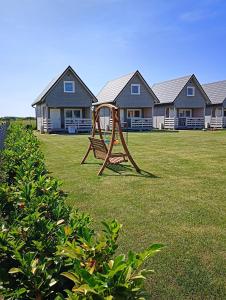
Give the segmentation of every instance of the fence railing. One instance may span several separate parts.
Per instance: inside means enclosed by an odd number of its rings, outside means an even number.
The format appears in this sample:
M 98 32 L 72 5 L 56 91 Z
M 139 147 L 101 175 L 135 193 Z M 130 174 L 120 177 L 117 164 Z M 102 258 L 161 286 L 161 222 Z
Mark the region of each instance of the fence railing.
M 151 129 L 153 125 L 153 123 L 152 118 L 131 118 L 131 129 Z
M 76 119 L 72 118 L 66 118 L 65 121 L 65 129 L 68 130 L 68 127 L 73 127 L 78 131 L 91 131 L 92 127 L 92 120 L 90 119 L 80 118 Z
M 226 118 L 224 117 L 211 117 L 210 126 L 212 128 L 223 128 L 226 124 Z
M 194 117 L 190 118 L 186 118 L 186 127 L 191 128 L 203 128 L 204 126 L 204 118 L 202 117 Z
M 168 117 L 170 118 L 165 118 L 164 121 L 164 128 L 167 129 L 174 129 L 176 124 L 175 123 L 175 118 L 173 117 Z
M 51 131 L 52 127 L 52 124 L 51 119 L 43 119 L 42 122 L 42 124 L 44 132 L 46 132 Z

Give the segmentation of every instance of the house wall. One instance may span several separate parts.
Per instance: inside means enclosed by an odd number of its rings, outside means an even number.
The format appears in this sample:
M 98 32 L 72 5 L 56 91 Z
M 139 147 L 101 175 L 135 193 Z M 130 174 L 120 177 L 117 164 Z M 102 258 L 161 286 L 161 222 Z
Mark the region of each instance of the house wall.
M 152 118 L 152 108 L 144 108 L 143 110 L 143 114 L 144 118 Z
M 138 75 L 132 78 L 120 94 L 116 99 L 116 105 L 121 108 L 136 108 L 149 107 L 153 107 L 154 103 L 154 98 L 150 93 L 148 89 L 143 83 L 139 77 Z M 131 95 L 131 84 L 140 84 L 140 95 Z
M 41 131 L 39 130 L 41 130 L 42 122 L 43 118 L 46 118 L 46 116 L 43 116 L 43 107 L 46 107 L 46 104 L 37 104 L 35 108 L 36 114 L 37 130 Z M 46 115 L 48 112 L 49 111 L 46 111 Z
M 91 107 L 92 105 L 92 97 L 86 90 L 83 86 L 70 70 L 69 70 L 52 89 L 47 95 L 45 98 L 46 104 L 51 107 Z M 64 90 L 64 81 L 74 81 L 75 83 L 75 93 L 65 93 Z
M 202 108 L 195 108 L 193 109 L 192 110 L 192 117 L 198 117 L 196 118 L 203 117 L 204 117 L 204 109 Z
M 226 108 L 226 98 L 223 102 L 223 107 Z
M 191 80 L 190 80 L 182 90 L 174 102 L 175 107 L 178 108 L 203 108 L 203 110 L 206 105 L 206 101 L 199 89 L 196 85 L 193 79 Z M 187 86 L 191 86 L 195 87 L 195 96 L 189 97 L 191 96 L 187 96 Z
M 174 108 L 175 107 L 171 104 L 163 104 L 161 105 L 155 105 L 154 110 L 153 123 L 153 127 L 157 129 L 159 129 L 161 128 L 161 124 L 164 124 L 165 116 L 165 110 L 167 107 L 171 108 L 172 111 Z

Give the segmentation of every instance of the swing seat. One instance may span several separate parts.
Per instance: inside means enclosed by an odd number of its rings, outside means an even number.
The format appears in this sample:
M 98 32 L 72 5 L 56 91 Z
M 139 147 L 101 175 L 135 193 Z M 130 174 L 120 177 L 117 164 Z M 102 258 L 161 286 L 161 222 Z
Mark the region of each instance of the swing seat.
M 100 139 L 92 138 L 94 137 L 89 137 L 89 138 L 91 145 L 95 158 L 105 160 L 108 152 L 108 149 L 104 141 L 105 140 Z M 127 155 L 123 153 L 112 153 L 109 155 L 108 162 L 108 163 L 113 164 L 119 164 L 123 162 L 128 162 Z

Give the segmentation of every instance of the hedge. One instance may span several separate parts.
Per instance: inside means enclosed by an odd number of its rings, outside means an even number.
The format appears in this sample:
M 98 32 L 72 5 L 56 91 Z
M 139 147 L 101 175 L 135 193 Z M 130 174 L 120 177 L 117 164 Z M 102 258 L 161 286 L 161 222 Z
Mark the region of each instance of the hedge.
M 43 155 L 40 150 L 39 143 L 31 130 L 25 129 L 21 126 L 14 124 L 9 127 L 4 149 L 1 154 L 0 209 L 0 294 L 6 299 L 74 299 L 146 299 L 147 295 L 144 288 L 145 279 L 150 270 L 141 269 L 143 262 L 162 248 L 162 244 L 154 244 L 144 251 L 137 253 L 131 251 L 126 255 L 116 255 L 117 240 L 121 226 L 116 220 L 109 222 L 103 222 L 103 229 L 101 233 L 95 232 L 89 215 L 80 212 L 66 205 L 65 200 L 66 194 L 61 190 L 59 181 L 51 177 L 46 168 Z

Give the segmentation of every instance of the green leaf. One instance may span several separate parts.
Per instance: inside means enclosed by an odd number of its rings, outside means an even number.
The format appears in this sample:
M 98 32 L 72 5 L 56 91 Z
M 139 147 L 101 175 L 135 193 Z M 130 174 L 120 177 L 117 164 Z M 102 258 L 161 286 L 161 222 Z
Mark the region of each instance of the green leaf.
M 50 288 L 51 287 L 57 283 L 57 282 L 54 278 L 52 279 L 51 280 L 49 284 Z
M 11 274 L 18 273 L 23 273 L 23 271 L 19 268 L 12 268 L 7 272 Z
M 71 280 L 75 283 L 80 284 L 79 277 L 77 274 L 70 272 L 62 272 L 61 275 Z

